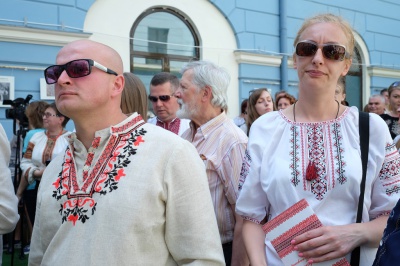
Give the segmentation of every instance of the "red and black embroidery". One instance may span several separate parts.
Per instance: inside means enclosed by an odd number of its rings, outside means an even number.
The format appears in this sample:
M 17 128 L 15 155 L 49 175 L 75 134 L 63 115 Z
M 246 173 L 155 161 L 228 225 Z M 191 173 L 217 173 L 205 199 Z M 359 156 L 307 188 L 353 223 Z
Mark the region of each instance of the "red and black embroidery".
M 300 180 L 299 175 L 300 177 L 299 164 L 299 138 L 299 134 L 296 129 L 297 127 L 293 125 L 292 125 L 290 129 L 291 129 L 291 137 L 290 141 L 291 149 L 290 153 L 291 163 L 289 167 L 293 170 L 292 171 L 291 173 L 292 177 L 291 182 L 296 186 L 299 184 Z
M 291 182 L 295 187 L 302 181 L 303 189 L 309 191 L 314 194 L 317 200 L 323 200 L 328 190 L 331 190 L 335 185 L 336 179 L 341 186 L 346 183 L 348 179 L 344 176 L 345 171 L 344 167 L 346 164 L 344 160 L 344 153 L 340 123 L 320 122 L 322 123 L 298 123 L 291 126 L 290 152 L 291 162 L 289 166 L 291 170 Z M 311 172 L 307 180 L 307 171 Z
M 400 192 L 400 188 L 399 184 L 400 180 L 400 157 L 395 144 L 387 143 L 386 146 L 386 154 L 384 163 L 379 174 L 379 177 L 385 189 L 386 194 L 390 196 L 391 195 L 396 194 Z
M 246 149 L 245 154 L 242 164 L 241 173 L 240 171 L 239 185 L 238 190 L 241 191 L 243 185 L 249 173 L 249 171 L 251 164 L 251 157 Z
M 104 150 L 90 172 L 85 168 L 83 173 L 84 177 L 83 182 L 80 187 L 77 177 L 72 149 L 68 148 L 65 154 L 62 170 L 57 179 L 53 184 L 55 188 L 52 195 L 57 201 L 61 201 L 59 212 L 61 216 L 62 222 L 72 222 L 74 226 L 78 220 L 83 223 L 95 214 L 97 203 L 93 196 L 97 194 L 103 196 L 113 192 L 118 189 L 120 180 L 126 176 L 125 169 L 131 162 L 132 156 L 136 154 L 138 146 L 145 142 L 145 137 L 146 132 L 143 128 L 139 129 L 143 122 L 128 132 L 115 134 L 111 136 Z M 93 158 L 90 152 L 85 163 L 85 167 L 91 167 Z M 100 138 L 96 138 L 93 142 L 91 148 L 97 148 L 100 142 Z M 118 129 L 113 132 L 121 132 L 122 130 Z

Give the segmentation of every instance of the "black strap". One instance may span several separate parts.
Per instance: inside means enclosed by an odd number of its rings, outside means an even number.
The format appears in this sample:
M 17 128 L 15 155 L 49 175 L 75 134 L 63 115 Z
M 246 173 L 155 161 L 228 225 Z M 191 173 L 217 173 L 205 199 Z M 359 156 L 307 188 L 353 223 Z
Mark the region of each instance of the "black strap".
M 360 147 L 361 151 L 362 169 L 362 178 L 360 186 L 360 194 L 357 213 L 356 223 L 361 223 L 363 207 L 366 178 L 367 166 L 368 159 L 369 143 L 369 114 L 365 112 L 359 112 L 359 125 Z M 351 263 L 350 261 L 351 266 L 359 266 L 360 262 L 360 247 L 356 247 L 353 251 L 351 255 Z

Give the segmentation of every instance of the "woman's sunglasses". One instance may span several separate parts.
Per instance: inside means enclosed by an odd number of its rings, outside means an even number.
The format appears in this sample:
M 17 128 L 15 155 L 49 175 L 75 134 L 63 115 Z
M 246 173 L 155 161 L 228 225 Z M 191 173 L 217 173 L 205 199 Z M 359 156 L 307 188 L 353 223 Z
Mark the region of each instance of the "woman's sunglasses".
M 93 66 L 107 73 L 114 75 L 118 75 L 114 70 L 109 69 L 93 60 L 89 59 L 77 59 L 79 60 L 74 60 L 67 63 L 63 65 L 54 65 L 50 66 L 44 70 L 44 74 L 45 78 L 47 84 L 52 84 L 56 83 L 64 70 L 65 70 L 68 76 L 72 78 L 78 78 L 82 77 L 87 76 L 91 73 L 92 67 Z
M 345 46 L 338 44 L 326 44 L 318 45 L 317 43 L 310 41 L 301 41 L 296 44 L 296 54 L 299 56 L 305 57 L 314 56 L 319 48 L 321 48 L 323 56 L 327 59 L 333 60 L 336 61 L 343 61 L 345 57 L 346 58 L 350 57 L 346 50 Z
M 158 96 L 153 96 L 149 95 L 148 98 L 151 102 L 155 103 L 159 100 L 158 99 L 163 102 L 165 102 L 169 101 L 172 96 L 175 96 L 173 95 L 161 95 L 157 97 Z

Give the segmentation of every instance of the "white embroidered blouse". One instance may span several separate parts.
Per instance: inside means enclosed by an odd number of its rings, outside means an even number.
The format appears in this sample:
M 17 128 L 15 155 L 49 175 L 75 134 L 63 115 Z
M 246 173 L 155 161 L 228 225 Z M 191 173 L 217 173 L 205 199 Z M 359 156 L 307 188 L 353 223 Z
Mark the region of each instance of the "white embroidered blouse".
M 258 223 L 267 215 L 270 220 L 301 199 L 306 199 L 321 221 L 323 225 L 343 225 L 355 222 L 360 192 L 360 184 L 362 176 L 358 123 L 359 117 L 357 107 L 346 108 L 343 114 L 334 120 L 314 123 L 291 122 L 281 111 L 268 113 L 259 118 L 252 126 L 250 134 L 246 159 L 243 165 L 241 176 L 241 184 L 242 188 L 236 206 L 236 211 L 245 219 Z M 370 114 L 370 141 L 364 205 L 362 218 L 364 222 L 389 213 L 396 203 L 400 195 L 400 156 L 392 142 L 386 123 L 376 114 Z M 361 251 L 361 265 L 371 265 L 377 249 L 363 247 Z M 266 238 L 267 252 L 267 264 L 272 265 L 282 265 L 278 256 Z M 315 162 L 318 178 L 307 182 L 305 175 L 309 160 Z M 346 259 L 350 259 L 349 253 Z

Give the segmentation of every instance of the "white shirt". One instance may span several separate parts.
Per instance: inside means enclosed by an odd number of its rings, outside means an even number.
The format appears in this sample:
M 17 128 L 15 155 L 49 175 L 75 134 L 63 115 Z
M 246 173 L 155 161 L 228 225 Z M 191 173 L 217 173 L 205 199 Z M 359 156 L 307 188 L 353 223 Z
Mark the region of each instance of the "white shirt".
M 179 127 L 178 136 L 181 136 L 186 130 L 190 128 L 190 120 L 188 119 L 181 119 L 179 118 L 180 119 L 180 123 Z M 149 118 L 147 121 L 148 123 L 156 125 L 158 121 L 162 123 L 164 123 L 155 116 L 156 117 Z M 172 122 L 177 118 L 175 118 L 175 119 L 170 122 Z
M 342 115 L 335 120 L 313 123 L 303 123 L 291 121 L 280 112 L 272 112 L 262 116 L 254 122 L 251 128 L 248 146 L 248 152 L 251 158 L 242 169 L 242 179 L 244 183 L 237 202 L 236 211 L 245 219 L 258 223 L 264 218 L 268 209 L 270 220 L 304 197 L 324 225 L 341 225 L 354 223 L 356 218 L 362 173 L 359 138 L 358 121 L 359 116 L 357 108 L 351 107 L 346 109 Z M 384 121 L 378 116 L 370 113 L 370 138 L 369 155 L 362 220 L 366 222 L 381 215 L 388 215 L 399 198 L 400 168 L 400 156 L 392 142 L 388 129 Z M 320 180 L 308 181 L 304 178 L 310 156 L 317 163 Z M 267 265 L 283 265 L 270 242 L 266 238 Z M 361 247 L 361 265 L 372 265 L 376 252 L 375 248 Z M 309 151 L 318 151 L 313 156 Z M 346 257 L 350 262 L 350 253 Z

